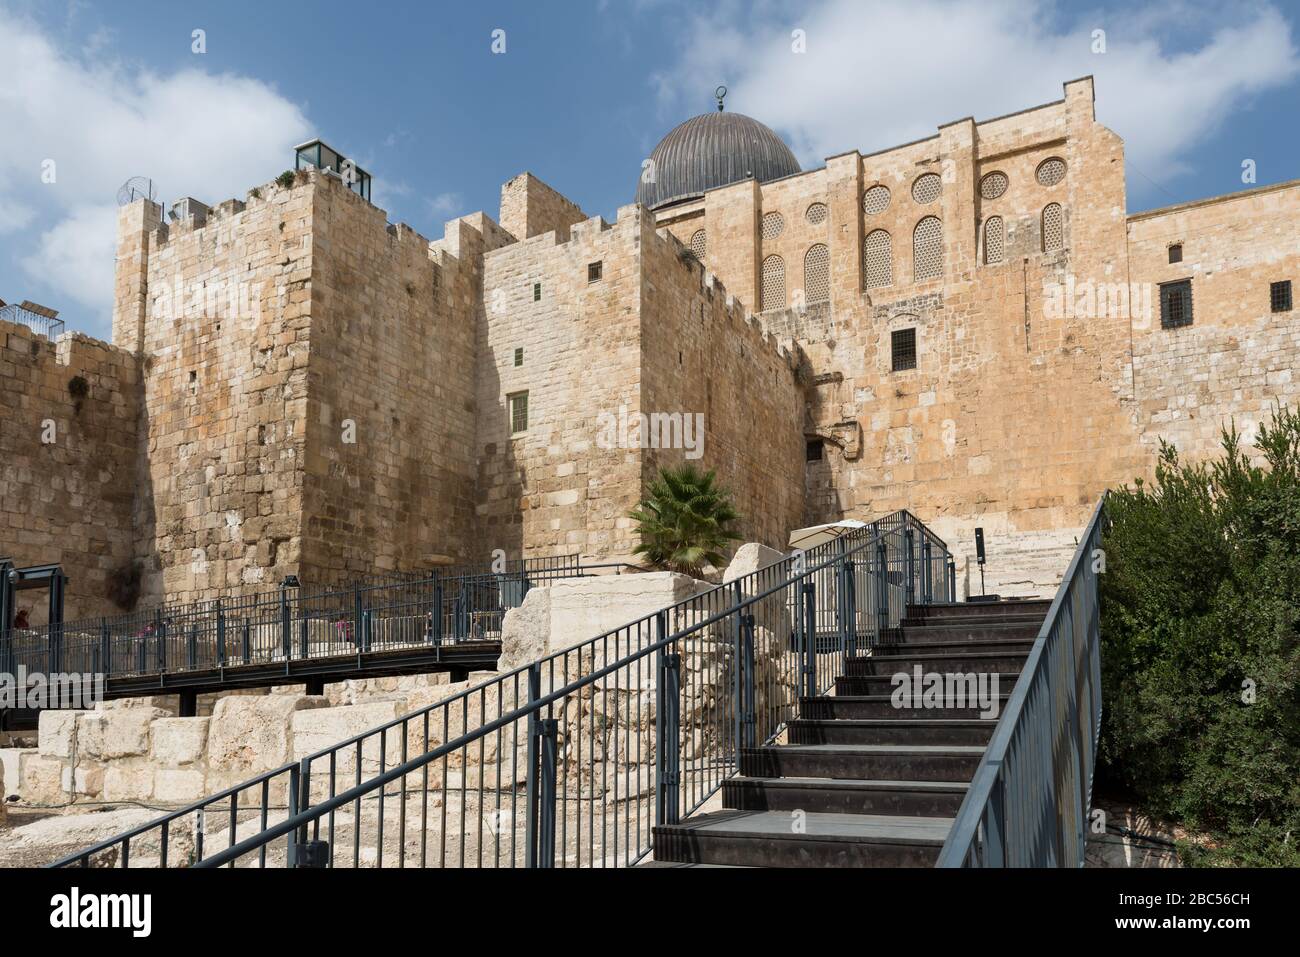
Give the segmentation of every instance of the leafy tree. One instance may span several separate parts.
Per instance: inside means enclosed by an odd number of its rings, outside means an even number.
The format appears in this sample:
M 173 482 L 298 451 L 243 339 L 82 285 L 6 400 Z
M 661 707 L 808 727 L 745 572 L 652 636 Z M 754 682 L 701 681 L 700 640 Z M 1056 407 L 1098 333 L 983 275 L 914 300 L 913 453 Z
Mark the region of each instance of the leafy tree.
M 1104 537 L 1108 571 L 1102 577 L 1102 654 L 1104 715 L 1101 742 L 1101 776 L 1130 790 L 1146 810 L 1215 837 L 1213 849 L 1185 848 L 1192 863 L 1300 864 L 1300 556 L 1300 414 L 1279 407 L 1255 444 L 1265 463 L 1253 466 L 1234 428 L 1223 432 L 1223 457 L 1209 463 L 1185 464 L 1172 446 L 1162 444 L 1154 485 L 1122 489 L 1109 497 L 1108 511 L 1113 523 Z
M 677 468 L 664 468 L 650 485 L 648 495 L 629 515 L 637 522 L 640 541 L 634 552 L 644 556 L 652 566 L 700 577 L 706 564 L 719 568 L 724 561 L 727 543 L 738 538 L 731 529 L 738 516 L 732 505 L 729 493 L 718 486 L 714 471 L 701 472 L 690 463 Z

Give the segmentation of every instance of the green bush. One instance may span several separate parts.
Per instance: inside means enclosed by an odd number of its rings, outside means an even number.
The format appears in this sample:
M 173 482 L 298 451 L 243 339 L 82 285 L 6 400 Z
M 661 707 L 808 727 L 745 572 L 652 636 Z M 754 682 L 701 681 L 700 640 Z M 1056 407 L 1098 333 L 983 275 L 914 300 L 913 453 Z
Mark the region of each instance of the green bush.
M 1144 810 L 1214 837 L 1213 849 L 1186 849 L 1189 863 L 1296 864 L 1300 858 L 1300 691 L 1300 414 L 1278 408 L 1268 426 L 1261 426 L 1256 445 L 1266 464 L 1253 467 L 1235 430 L 1223 432 L 1223 456 L 1209 463 L 1185 464 L 1170 445 L 1162 445 L 1154 486 L 1123 489 L 1110 495 L 1108 510 L 1113 523 L 1105 535 L 1106 571 L 1102 580 L 1102 659 L 1104 707 L 1100 765 L 1102 778 L 1130 789 Z

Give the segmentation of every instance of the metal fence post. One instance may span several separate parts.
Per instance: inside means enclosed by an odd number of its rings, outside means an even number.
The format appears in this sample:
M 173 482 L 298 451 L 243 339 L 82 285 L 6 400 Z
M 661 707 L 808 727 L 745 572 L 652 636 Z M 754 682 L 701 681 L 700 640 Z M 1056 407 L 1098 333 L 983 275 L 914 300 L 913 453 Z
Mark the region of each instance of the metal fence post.
M 198 627 L 197 622 L 192 622 L 187 638 L 186 644 L 187 668 L 192 670 L 197 668 L 197 631 Z
M 947 601 L 950 603 L 956 603 L 955 559 L 949 553 L 946 561 L 947 573 Z
M 742 613 L 739 606 L 743 599 L 743 589 L 740 581 L 735 581 L 733 586 L 735 609 L 732 613 L 733 617 L 732 696 L 734 757 L 735 767 L 739 769 L 743 729 L 743 711 L 742 700 L 745 678 L 743 660 L 743 636 Z
M 856 579 L 856 562 L 850 558 L 845 559 L 845 588 L 844 597 L 846 632 L 845 636 L 844 657 L 856 657 L 857 651 Z
M 301 809 L 300 784 L 300 769 L 298 765 L 290 766 L 290 778 L 288 788 L 288 807 L 287 816 L 291 818 L 297 815 Z M 288 868 L 294 868 L 298 866 L 298 856 L 297 852 L 298 838 L 298 830 L 294 829 L 286 835 L 286 863 Z
M 300 614 L 300 658 L 306 659 L 310 657 L 309 630 L 309 620 L 307 615 L 302 612 L 301 605 L 299 610 Z
M 291 634 L 290 615 L 287 592 L 285 588 L 281 586 L 280 596 L 282 652 L 286 661 L 292 657 L 291 648 Z
M 557 808 L 558 720 L 548 718 L 540 721 L 540 768 L 539 781 L 538 846 L 536 867 L 551 868 L 555 867 Z
M 914 531 L 909 521 L 905 529 L 904 539 L 906 550 L 905 570 L 906 580 L 905 594 L 907 605 L 915 604 L 916 591 L 915 586 L 915 552 Z
M 111 632 L 108 623 L 107 618 L 101 618 L 101 633 L 100 637 L 101 651 L 101 663 L 103 668 L 103 672 L 106 676 L 112 674 L 111 645 Z
M 657 716 L 663 727 L 662 736 L 663 748 L 659 755 L 661 782 L 659 789 L 660 802 L 658 823 L 667 825 L 676 824 L 680 821 L 679 789 L 680 733 L 680 701 L 681 657 L 680 653 L 663 653 L 659 681 L 663 686 L 663 709 Z
M 526 819 L 525 848 L 525 867 L 532 868 L 537 866 L 538 792 L 538 773 L 540 720 L 537 709 L 533 708 L 528 714 L 525 811 Z M 528 703 L 536 702 L 541 697 L 541 665 L 535 662 L 528 668 Z
M 743 676 L 742 693 L 740 704 L 742 712 L 742 732 L 743 747 L 753 749 L 756 745 L 756 685 L 754 640 L 755 636 L 755 617 L 752 612 L 741 616 L 742 633 L 741 662 L 741 671 Z M 736 769 L 739 774 L 740 754 L 738 750 Z
M 161 672 L 166 670 L 166 626 L 161 617 L 160 611 L 156 616 L 156 638 L 158 669 Z
M 806 623 L 805 630 L 804 665 L 803 670 L 805 678 L 804 684 L 806 697 L 816 697 L 818 691 L 816 677 L 816 648 L 817 642 L 815 585 L 810 582 L 803 586 Z
M 226 623 L 224 611 L 219 598 L 216 605 L 217 664 L 218 668 L 224 668 L 226 661 Z
M 922 599 L 925 604 L 929 604 L 933 601 L 932 588 L 931 545 L 928 537 L 923 540 L 922 547 L 922 582 L 923 586 Z
M 889 614 L 888 601 L 887 549 L 883 537 L 877 541 L 876 554 L 877 628 L 875 637 L 877 641 L 882 640 L 888 627 Z
M 242 659 L 244 664 L 251 663 L 252 657 L 251 632 L 251 626 L 248 619 L 244 617 L 242 629 L 242 639 L 241 643 Z

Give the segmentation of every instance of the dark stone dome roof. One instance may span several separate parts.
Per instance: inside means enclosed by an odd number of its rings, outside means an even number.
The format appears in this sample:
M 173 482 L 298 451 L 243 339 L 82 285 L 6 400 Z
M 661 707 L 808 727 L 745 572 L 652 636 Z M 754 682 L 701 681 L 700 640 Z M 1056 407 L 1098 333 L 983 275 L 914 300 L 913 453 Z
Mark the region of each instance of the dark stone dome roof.
M 655 171 L 656 182 L 638 181 L 636 201 L 651 209 L 703 195 L 706 191 L 754 177 L 762 183 L 802 172 L 799 164 L 789 147 L 767 126 L 745 115 L 722 111 L 716 111 L 691 118 L 670 131 L 655 148 L 651 155 Z

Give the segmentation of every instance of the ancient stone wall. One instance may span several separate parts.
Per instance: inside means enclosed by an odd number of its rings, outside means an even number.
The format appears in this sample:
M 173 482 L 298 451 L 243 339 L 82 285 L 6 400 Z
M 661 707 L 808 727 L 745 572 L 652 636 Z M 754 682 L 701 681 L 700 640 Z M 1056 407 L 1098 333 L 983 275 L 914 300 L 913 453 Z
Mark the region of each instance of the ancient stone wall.
M 147 313 L 143 326 L 144 412 L 137 552 L 146 567 L 146 594 L 153 599 L 187 600 L 246 589 L 261 589 L 300 568 L 313 201 L 316 173 L 300 175 L 293 186 L 267 184 L 249 192 L 246 204 L 230 199 L 208 213 L 171 222 L 149 235 L 145 268 Z M 115 335 L 131 326 L 121 313 L 134 303 L 133 225 L 151 205 L 142 199 L 121 215 Z
M 567 242 L 571 227 L 589 218 L 578 205 L 562 195 L 530 173 L 524 172 L 502 185 L 500 205 L 500 226 L 518 240 L 524 240 L 555 230 L 558 242 Z
M 791 529 L 800 526 L 804 511 L 803 460 L 804 389 L 799 379 L 798 358 L 782 347 L 674 237 L 650 234 L 643 239 L 641 260 L 644 279 L 641 307 L 641 411 L 661 418 L 649 420 L 651 436 L 661 447 L 645 449 L 643 480 L 648 485 L 662 468 L 693 462 L 702 469 L 715 469 L 720 485 L 729 491 L 740 518 L 736 528 L 742 538 L 783 548 Z
M 24 326 L 0 321 L 0 460 L 0 554 L 23 566 L 58 563 L 71 578 L 65 605 L 65 619 L 120 613 L 131 600 L 135 543 L 133 515 L 139 448 L 140 381 L 137 359 L 133 354 L 76 333 L 65 334 L 53 343 Z M 28 608 L 32 625 L 45 623 L 48 607 L 44 591 L 19 592 L 19 608 Z
M 1128 219 L 1130 268 L 1134 281 L 1150 288 L 1151 310 L 1145 321 L 1133 323 L 1134 377 L 1144 446 L 1152 457 L 1161 439 L 1172 442 L 1185 457 L 1198 458 L 1218 454 L 1222 429 L 1233 425 L 1249 441 L 1277 403 L 1294 407 L 1300 399 L 1300 311 L 1293 298 L 1300 289 L 1300 181 L 1140 214 Z M 1191 280 L 1192 324 L 1175 328 L 1162 328 L 1159 284 Z M 1290 280 L 1293 304 L 1289 311 L 1271 311 L 1271 284 Z M 1170 263 L 1170 247 L 1181 246 L 1181 261 Z
M 483 318 L 479 325 L 477 400 L 479 473 L 478 540 L 489 549 L 503 549 L 510 556 L 580 553 L 590 556 L 628 556 L 633 543 L 628 512 L 640 497 L 641 457 L 638 450 L 601 445 L 602 416 L 640 410 L 639 332 L 642 279 L 640 246 L 645 230 L 637 207 L 625 207 L 614 225 L 597 218 L 574 226 L 568 243 L 551 231 L 488 253 L 484 261 Z M 510 418 L 510 396 L 528 395 L 526 429 L 516 429 Z M 599 278 L 591 278 L 588 268 L 600 263 Z
M 448 224 L 447 237 L 431 251 L 429 242 L 405 225 L 388 226 L 385 213 L 328 178 L 315 188 L 312 221 L 311 317 L 308 335 L 302 574 L 309 580 L 334 581 L 395 569 L 415 569 L 471 559 L 470 547 L 474 500 L 474 367 L 477 303 L 481 296 L 481 262 L 485 247 L 505 240 L 490 220 L 478 227 L 467 218 Z

